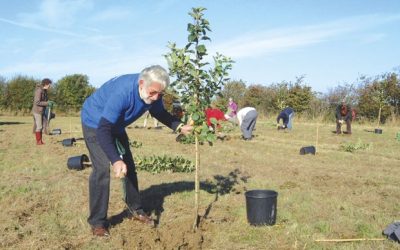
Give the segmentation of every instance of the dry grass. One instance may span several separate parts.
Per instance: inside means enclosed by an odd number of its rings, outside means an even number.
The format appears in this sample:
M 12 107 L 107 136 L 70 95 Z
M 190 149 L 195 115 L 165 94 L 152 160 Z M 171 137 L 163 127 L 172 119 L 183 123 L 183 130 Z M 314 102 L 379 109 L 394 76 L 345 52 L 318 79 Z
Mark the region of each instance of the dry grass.
M 299 155 L 299 149 L 304 146 L 316 145 L 316 123 L 295 123 L 295 129 L 289 133 L 278 132 L 273 125 L 273 120 L 259 119 L 253 141 L 246 142 L 239 140 L 239 129 L 232 132 L 230 140 L 217 142 L 214 147 L 201 146 L 202 183 L 201 204 L 202 217 L 199 231 L 193 233 L 190 229 L 194 216 L 193 174 L 165 173 L 154 175 L 139 171 L 139 180 L 146 209 L 160 220 L 157 229 L 150 229 L 134 222 L 118 219 L 124 208 L 120 183 L 117 179 L 112 179 L 109 215 L 116 220 L 109 239 L 99 239 L 92 237 L 86 219 L 88 212 L 88 201 L 87 179 L 91 170 L 75 171 L 68 170 L 66 163 L 69 157 L 87 153 L 86 147 L 79 144 L 73 147 L 63 147 L 59 141 L 72 137 L 81 137 L 79 118 L 58 117 L 52 122 L 51 128 L 62 128 L 63 135 L 44 137 L 46 145 L 37 148 L 34 143 L 34 137 L 31 133 L 32 117 L 0 116 L 0 123 L 0 248 L 7 249 L 237 249 L 395 249 L 399 245 L 389 241 L 370 241 L 343 243 L 321 243 L 313 240 L 324 238 L 379 238 L 383 229 L 390 223 L 400 218 L 400 191 L 398 187 L 400 180 L 400 142 L 394 138 L 400 127 L 383 127 L 383 135 L 367 132 L 375 126 L 354 125 L 353 136 L 337 136 L 333 134 L 335 124 L 319 124 L 318 155 Z M 175 136 L 167 127 L 161 130 L 133 128 L 143 124 L 140 120 L 127 130 L 131 139 L 142 142 L 144 147 L 132 150 L 141 155 L 165 154 L 173 156 L 179 155 L 189 159 L 193 158 L 193 146 L 175 143 Z M 252 227 L 247 224 L 244 192 L 251 189 L 273 189 L 279 193 L 277 225 L 268 227 Z M 339 144 L 346 142 L 355 143 L 359 141 L 370 144 L 371 148 L 350 153 L 339 150 Z

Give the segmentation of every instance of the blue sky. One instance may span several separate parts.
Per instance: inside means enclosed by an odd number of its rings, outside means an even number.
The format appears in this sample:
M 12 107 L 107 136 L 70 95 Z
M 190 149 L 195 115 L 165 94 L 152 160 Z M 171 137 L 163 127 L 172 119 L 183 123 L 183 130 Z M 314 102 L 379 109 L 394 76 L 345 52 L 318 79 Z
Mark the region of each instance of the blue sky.
M 97 87 L 116 75 L 139 72 L 142 68 L 154 64 L 167 65 L 163 55 L 168 52 L 167 45 L 169 41 L 176 42 L 179 48 L 186 45 L 187 34 L 186 27 L 191 18 L 188 13 L 192 7 L 206 7 L 205 18 L 210 21 L 212 31 L 209 35 L 213 41 L 206 45 L 211 56 L 218 52 L 231 57 L 236 62 L 231 73 L 231 79 L 244 81 L 248 84 L 261 84 L 266 85 L 283 81 L 295 81 L 296 77 L 304 75 L 306 83 L 316 91 L 324 92 L 340 84 L 353 83 L 362 75 L 373 76 L 388 72 L 399 71 L 400 63 L 400 0 L 209 0 L 163 0 L 157 1 L 129 0 L 15 0 L 11 1 L 0 0 L 0 75 L 8 79 L 20 74 L 37 78 L 49 77 L 55 81 L 66 75 L 78 73 L 89 75 L 90 84 Z

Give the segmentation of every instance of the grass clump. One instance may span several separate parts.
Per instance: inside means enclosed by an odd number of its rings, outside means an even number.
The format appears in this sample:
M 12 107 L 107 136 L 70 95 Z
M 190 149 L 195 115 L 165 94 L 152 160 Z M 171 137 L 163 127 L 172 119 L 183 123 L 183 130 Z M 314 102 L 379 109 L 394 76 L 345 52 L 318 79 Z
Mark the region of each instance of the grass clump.
M 347 143 L 342 143 L 339 148 L 342 151 L 348 152 L 352 153 L 358 150 L 367 150 L 371 148 L 371 144 L 369 143 L 363 143 L 360 139 L 356 142 L 358 143 L 346 142 Z

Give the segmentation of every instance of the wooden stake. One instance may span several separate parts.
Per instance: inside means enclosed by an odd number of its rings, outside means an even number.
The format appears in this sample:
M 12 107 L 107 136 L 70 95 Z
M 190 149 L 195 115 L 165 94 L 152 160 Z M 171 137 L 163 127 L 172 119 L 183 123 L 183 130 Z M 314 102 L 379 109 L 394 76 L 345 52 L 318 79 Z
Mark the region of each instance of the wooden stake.
M 70 131 L 69 132 L 71 135 L 72 131 L 72 126 L 71 115 L 69 118 Z
M 345 242 L 362 241 L 382 241 L 387 239 L 385 238 L 351 238 L 349 239 L 318 239 L 314 241 L 317 242 Z
M 198 225 L 199 209 L 199 195 L 200 189 L 199 178 L 200 164 L 199 145 L 198 135 L 196 133 L 195 136 L 195 218 L 193 226 L 193 230 L 195 231 L 196 230 Z
M 319 133 L 319 124 L 317 121 L 316 139 L 315 152 L 316 155 L 318 151 L 318 147 Z

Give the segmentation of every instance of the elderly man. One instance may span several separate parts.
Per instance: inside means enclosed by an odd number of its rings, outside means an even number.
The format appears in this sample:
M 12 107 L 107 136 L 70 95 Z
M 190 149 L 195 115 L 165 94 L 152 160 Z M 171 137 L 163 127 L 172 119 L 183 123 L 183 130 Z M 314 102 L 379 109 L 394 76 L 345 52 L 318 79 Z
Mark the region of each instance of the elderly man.
M 88 221 L 92 228 L 92 233 L 97 236 L 109 236 L 107 216 L 109 198 L 110 176 L 110 162 L 116 177 L 123 178 L 126 195 L 125 201 L 130 213 L 129 217 L 149 225 L 154 225 L 153 220 L 143 211 L 138 187 L 138 181 L 132 154 L 129 145 L 129 140 L 125 128 L 139 118 L 144 112 L 149 111 L 152 116 L 173 130 L 186 134 L 190 133 L 192 126 L 181 124 L 179 119 L 175 118 L 164 109 L 162 98 L 164 91 L 169 86 L 169 77 L 167 71 L 160 66 L 156 65 L 144 69 L 140 74 L 131 74 L 119 76 L 108 81 L 85 100 L 81 113 L 83 135 L 91 158 L 93 169 L 89 179 L 89 205 L 90 213 Z
M 347 128 L 346 134 L 350 134 L 352 133 L 351 129 L 352 115 L 352 110 L 349 104 L 347 106 L 345 100 L 342 100 L 341 105 L 340 103 L 337 107 L 335 117 L 336 115 L 336 134 L 340 134 L 342 133 L 341 128 L 342 124 L 345 123 L 346 123 L 346 130 Z

